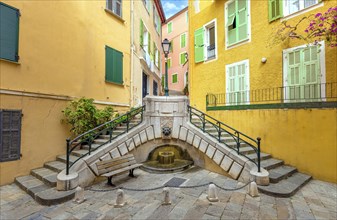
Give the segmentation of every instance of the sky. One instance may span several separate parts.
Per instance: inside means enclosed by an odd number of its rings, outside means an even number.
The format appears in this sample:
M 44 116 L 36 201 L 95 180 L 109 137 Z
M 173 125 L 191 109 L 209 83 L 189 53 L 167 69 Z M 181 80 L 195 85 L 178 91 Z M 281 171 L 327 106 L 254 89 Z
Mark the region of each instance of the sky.
M 162 5 L 164 10 L 166 19 L 167 19 L 179 11 L 184 8 L 188 5 L 188 1 L 186 0 L 161 0 Z

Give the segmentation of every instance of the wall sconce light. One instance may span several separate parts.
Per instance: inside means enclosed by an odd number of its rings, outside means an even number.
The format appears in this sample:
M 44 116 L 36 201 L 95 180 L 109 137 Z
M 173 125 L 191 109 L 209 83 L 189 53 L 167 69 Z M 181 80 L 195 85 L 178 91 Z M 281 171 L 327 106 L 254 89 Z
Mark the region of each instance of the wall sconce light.
M 267 58 L 263 57 L 261 60 L 262 63 L 266 63 L 267 62 Z

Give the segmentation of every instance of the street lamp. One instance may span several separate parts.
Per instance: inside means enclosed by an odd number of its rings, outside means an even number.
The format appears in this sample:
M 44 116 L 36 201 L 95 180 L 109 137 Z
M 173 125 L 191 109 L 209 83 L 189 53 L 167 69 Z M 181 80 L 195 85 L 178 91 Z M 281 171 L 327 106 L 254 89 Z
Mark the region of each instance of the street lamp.
M 165 55 L 165 87 L 164 85 L 165 96 L 169 96 L 168 81 L 168 66 L 167 62 L 168 54 L 169 53 L 171 44 L 167 38 L 166 37 L 162 43 L 162 47 Z

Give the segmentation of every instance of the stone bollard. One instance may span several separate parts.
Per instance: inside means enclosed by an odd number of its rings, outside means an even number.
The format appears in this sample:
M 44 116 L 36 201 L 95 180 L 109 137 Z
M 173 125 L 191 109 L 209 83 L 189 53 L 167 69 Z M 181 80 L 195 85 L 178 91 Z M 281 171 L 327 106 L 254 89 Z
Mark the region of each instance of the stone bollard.
M 253 197 L 255 197 L 259 196 L 258 190 L 256 182 L 255 183 L 254 181 L 250 183 L 248 187 L 248 194 Z
M 169 192 L 169 188 L 165 187 L 163 190 L 164 198 L 162 205 L 171 205 L 171 200 Z
M 79 204 L 85 201 L 86 200 L 84 196 L 84 189 L 79 186 L 75 189 L 75 197 L 73 201 Z
M 115 208 L 119 208 L 124 206 L 126 204 L 125 200 L 124 191 L 122 189 L 118 189 L 117 191 L 117 195 L 116 202 L 114 205 Z
M 218 202 L 219 200 L 217 194 L 216 187 L 215 185 L 211 183 L 209 186 L 208 190 L 208 194 L 207 199 L 211 202 Z

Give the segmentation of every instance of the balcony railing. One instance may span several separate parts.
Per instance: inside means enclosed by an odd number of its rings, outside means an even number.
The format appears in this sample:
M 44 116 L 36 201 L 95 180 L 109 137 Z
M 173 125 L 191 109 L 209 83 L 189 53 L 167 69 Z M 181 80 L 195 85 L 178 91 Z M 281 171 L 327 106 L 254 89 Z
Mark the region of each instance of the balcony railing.
M 207 94 L 206 98 L 206 102 L 208 107 L 218 106 L 233 105 L 265 104 L 288 103 L 311 102 L 333 102 L 337 101 L 337 82 L 333 82 L 331 83 L 312 84 L 302 85 L 281 87 L 262 89 L 233 92 L 217 94 Z

